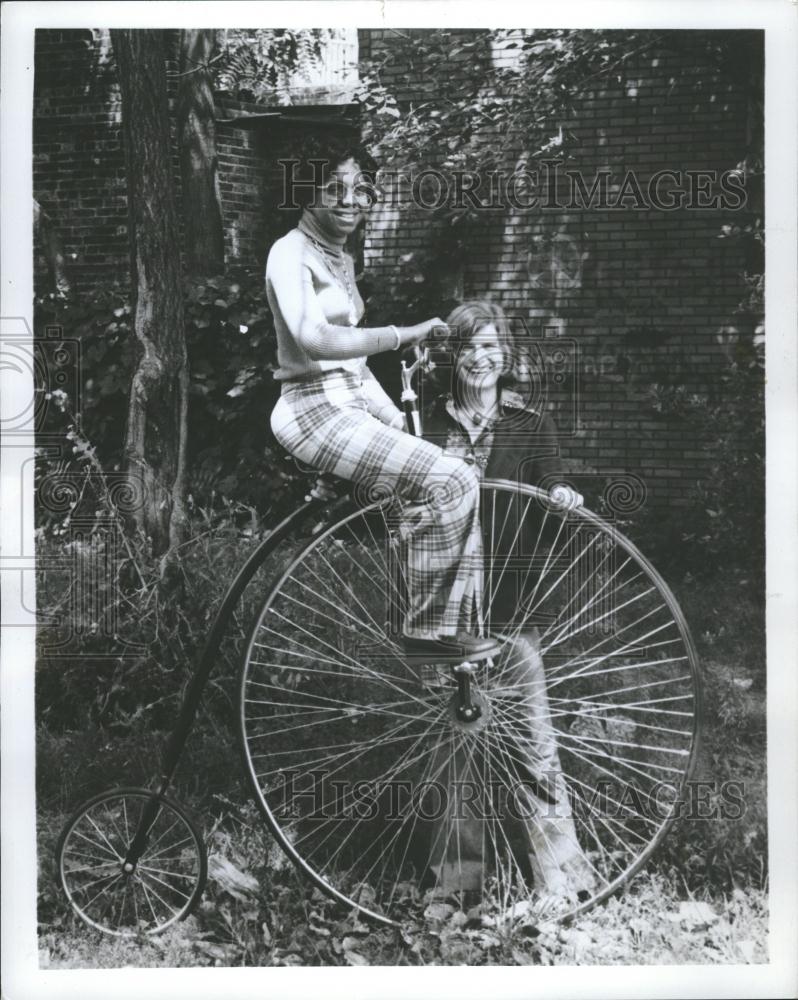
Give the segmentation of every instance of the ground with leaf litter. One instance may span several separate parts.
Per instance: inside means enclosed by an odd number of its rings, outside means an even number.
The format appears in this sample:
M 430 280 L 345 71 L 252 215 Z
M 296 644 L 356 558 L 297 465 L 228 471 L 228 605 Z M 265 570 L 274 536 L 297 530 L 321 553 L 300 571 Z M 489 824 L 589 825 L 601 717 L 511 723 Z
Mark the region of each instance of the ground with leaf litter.
M 97 734 L 95 741 L 84 733 L 54 735 L 41 726 L 39 737 L 39 888 L 40 964 L 42 968 L 338 965 L 587 965 L 730 964 L 767 962 L 768 897 L 763 628 L 760 610 L 740 599 L 740 588 L 729 586 L 725 592 L 696 587 L 677 595 L 689 612 L 702 663 L 706 696 L 703 744 L 695 777 L 704 785 L 696 815 L 679 820 L 645 869 L 619 894 L 564 926 L 548 922 L 536 925 L 524 904 L 504 910 L 496 905 L 487 916 L 473 910 L 465 912 L 406 886 L 401 928 L 387 928 L 368 923 L 326 899 L 298 875 L 259 821 L 255 806 L 231 791 L 230 774 L 238 769 L 233 743 L 208 713 L 200 719 L 177 784 L 191 809 L 206 821 L 210 880 L 196 914 L 158 936 L 127 939 L 107 937 L 85 926 L 69 912 L 54 882 L 53 846 L 69 809 L 63 760 L 75 761 L 72 777 L 97 767 L 101 776 L 140 765 L 152 770 L 151 756 L 164 734 L 151 734 L 145 743 L 134 735 L 108 742 L 108 734 Z M 739 815 L 723 813 L 723 786 L 730 781 L 743 790 Z M 215 782 L 228 792 L 208 792 Z

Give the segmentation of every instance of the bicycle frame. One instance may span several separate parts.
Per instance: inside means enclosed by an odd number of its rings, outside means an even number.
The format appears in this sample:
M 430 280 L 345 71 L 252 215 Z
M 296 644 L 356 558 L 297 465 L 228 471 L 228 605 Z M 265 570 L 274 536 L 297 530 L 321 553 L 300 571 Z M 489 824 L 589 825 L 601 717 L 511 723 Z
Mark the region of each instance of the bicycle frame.
M 124 860 L 123 867 L 128 873 L 133 871 L 146 844 L 148 834 L 158 814 L 160 804 L 171 784 L 196 716 L 202 696 L 221 645 L 227 620 L 250 581 L 276 548 L 302 520 L 323 507 L 326 501 L 311 497 L 273 529 L 252 554 L 236 576 L 216 613 L 197 667 L 188 685 L 177 721 L 165 748 L 158 786 L 142 812 L 141 818 Z M 429 371 L 434 367 L 427 348 L 415 347 L 416 359 L 410 366 L 402 359 L 401 372 L 403 388 L 401 399 L 405 410 L 408 432 L 418 437 L 421 433 L 421 423 L 417 407 L 417 396 L 411 383 L 418 369 Z M 465 675 L 460 685 L 465 685 L 464 704 L 471 708 L 468 696 L 468 679 Z
M 221 645 L 227 620 L 250 581 L 276 548 L 304 519 L 324 506 L 325 501 L 313 498 L 307 501 L 278 524 L 258 546 L 237 574 L 216 613 L 198 664 L 187 688 L 177 721 L 165 748 L 158 787 L 145 807 L 124 861 L 124 868 L 128 873 L 134 869 L 145 846 L 148 834 L 157 816 L 160 803 L 172 782 L 178 764 L 196 716 L 202 696 Z
M 302 561 L 306 551 L 358 514 L 357 505 L 353 508 L 351 496 L 342 493 L 334 499 L 327 490 L 317 490 L 276 526 L 257 546 L 236 575 L 216 611 L 195 669 L 188 683 L 176 721 L 164 747 L 159 775 L 152 788 L 119 789 L 113 794 L 124 797 L 134 794 L 142 804 L 132 839 L 119 842 L 115 857 L 122 871 L 113 878 L 111 884 L 122 876 L 122 885 L 126 885 L 127 877 L 147 879 L 148 851 L 157 835 L 153 833 L 161 815 L 177 812 L 176 821 L 182 819 L 197 848 L 192 857 L 205 857 L 201 834 L 191 820 L 167 796 L 198 711 L 200 702 L 233 615 L 246 589 L 282 543 L 288 541 L 298 546 L 293 559 Z M 700 683 L 695 671 L 696 655 L 683 615 L 662 578 L 628 540 L 620 536 L 615 541 L 644 573 L 653 586 L 649 589 L 659 593 L 684 646 L 685 655 L 680 658 L 693 665 L 692 691 L 693 717 L 689 749 L 690 757 L 686 764 L 686 779 L 692 773 L 698 744 L 701 707 Z M 456 689 L 446 704 L 449 721 L 457 729 L 477 733 L 494 718 L 490 711 L 490 702 L 473 676 L 476 665 L 464 660 L 450 665 Z M 243 755 L 244 769 L 261 812 L 273 834 L 291 859 L 323 891 L 341 902 L 352 905 L 352 899 L 330 884 L 294 849 L 292 842 L 286 839 L 264 801 L 247 752 L 246 718 L 242 715 L 240 748 Z M 427 348 L 416 347 L 414 363 L 401 362 L 402 392 L 401 400 L 409 434 L 421 436 L 421 423 L 413 381 L 417 372 L 434 369 Z M 66 825 L 56 851 L 59 860 L 61 884 L 80 916 L 92 924 L 92 919 L 80 910 L 72 895 L 71 879 L 74 873 L 85 869 L 65 867 L 70 836 L 81 836 L 77 823 L 84 822 L 84 814 L 93 823 L 90 811 L 102 797 L 84 805 Z M 647 847 L 634 856 L 634 867 L 623 870 L 602 891 L 600 896 L 591 898 L 573 912 L 579 912 L 617 890 L 652 852 L 675 816 L 674 811 Z M 201 894 L 207 874 L 207 862 L 200 861 L 197 870 L 189 869 L 190 874 L 176 876 L 191 879 L 195 894 L 180 910 L 161 900 L 172 913 L 172 919 L 182 919 Z M 501 480 L 483 480 L 482 486 L 492 490 L 505 489 L 530 496 L 543 495 L 536 487 L 527 487 Z M 267 592 L 270 596 L 278 591 L 283 581 L 281 563 L 276 573 L 268 572 Z M 597 515 L 583 508 L 578 515 L 601 532 L 610 531 Z M 395 920 L 357 904 L 364 914 L 391 925 Z M 108 861 L 102 861 L 100 879 L 107 879 Z M 247 653 L 241 684 L 246 682 L 250 654 Z M 553 805 L 555 800 L 538 790 L 534 794 Z M 82 891 L 81 876 L 76 875 L 75 887 Z M 488 662 L 488 675 L 494 675 L 493 664 Z M 125 813 L 124 834 L 129 829 Z M 669 691 L 665 701 L 675 700 Z M 630 604 L 639 598 L 633 597 L 625 603 Z M 109 928 L 95 923 L 102 931 Z M 611 669 L 630 669 L 627 665 Z M 153 912 L 156 924 L 160 918 Z M 578 750 L 582 746 L 577 735 Z M 167 819 L 174 827 L 173 817 Z M 657 747 L 643 747 L 655 751 Z

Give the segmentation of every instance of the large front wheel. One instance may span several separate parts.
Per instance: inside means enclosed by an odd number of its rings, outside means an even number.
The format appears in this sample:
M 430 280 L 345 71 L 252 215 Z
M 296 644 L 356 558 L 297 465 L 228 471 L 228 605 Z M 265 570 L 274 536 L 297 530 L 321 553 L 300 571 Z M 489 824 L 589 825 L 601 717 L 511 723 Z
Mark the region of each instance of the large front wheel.
M 498 913 L 522 901 L 526 913 L 567 918 L 614 893 L 641 867 L 674 821 L 695 756 L 700 708 L 697 660 L 685 621 L 671 592 L 647 560 L 614 527 L 585 509 L 558 513 L 540 490 L 495 480 L 482 485 L 481 516 L 484 553 L 480 613 L 486 631 L 500 638 L 503 652 L 470 677 L 478 718 L 466 723 L 457 711 L 457 678 L 449 667 L 408 665 L 397 640 L 407 598 L 402 553 L 388 500 L 350 511 L 300 546 L 266 596 L 248 642 L 240 685 L 241 736 L 248 773 L 259 806 L 276 837 L 297 865 L 327 893 L 386 923 L 400 920 L 409 902 L 428 892 Z

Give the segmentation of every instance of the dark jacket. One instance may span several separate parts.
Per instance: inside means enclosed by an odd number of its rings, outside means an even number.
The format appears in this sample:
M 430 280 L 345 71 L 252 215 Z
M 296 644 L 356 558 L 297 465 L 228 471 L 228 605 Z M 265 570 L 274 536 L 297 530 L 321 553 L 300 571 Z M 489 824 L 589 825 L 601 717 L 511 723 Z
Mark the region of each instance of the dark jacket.
M 545 482 L 547 488 L 561 472 L 556 426 L 550 416 L 524 405 L 523 396 L 505 389 L 500 396 L 500 416 L 493 426 L 493 439 L 488 458 L 484 470 L 485 478 L 510 480 L 537 486 Z M 425 410 L 422 423 L 424 438 L 446 449 L 451 434 L 455 434 L 465 451 L 465 461 L 476 461 L 479 450 L 479 438 L 473 446 L 467 431 L 448 413 L 447 403 L 452 396 L 445 394 L 435 398 Z
M 438 396 L 425 411 L 422 425 L 424 438 L 484 468 L 484 478 L 507 480 L 549 489 L 559 479 L 561 468 L 557 444 L 556 427 L 552 418 L 525 405 L 521 395 L 504 390 L 500 399 L 500 416 L 493 426 L 493 437 L 489 452 L 480 447 L 480 437 L 473 445 L 468 433 L 447 410 L 448 395 Z M 543 507 L 511 492 L 501 491 L 492 497 L 490 515 L 482 518 L 483 550 L 486 559 L 485 593 L 491 595 L 490 605 L 483 608 L 490 631 L 499 632 L 516 627 L 518 610 L 537 582 L 537 574 L 529 571 L 529 561 L 537 554 L 539 560 L 556 531 L 556 519 L 547 522 Z M 527 626 L 551 624 L 548 618 L 538 616 L 527 620 Z M 520 534 L 511 527 L 518 523 L 517 518 L 524 519 Z M 498 537 L 492 536 L 498 525 Z

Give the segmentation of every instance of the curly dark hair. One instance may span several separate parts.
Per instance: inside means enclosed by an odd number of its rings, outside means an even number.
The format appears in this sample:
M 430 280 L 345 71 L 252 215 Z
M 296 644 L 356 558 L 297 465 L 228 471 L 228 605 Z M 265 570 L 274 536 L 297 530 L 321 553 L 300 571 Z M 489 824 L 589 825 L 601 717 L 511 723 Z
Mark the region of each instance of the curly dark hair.
M 378 167 L 377 163 L 356 135 L 344 130 L 336 131 L 326 130 L 304 135 L 288 155 L 282 158 L 281 162 L 294 164 L 293 176 L 297 182 L 292 196 L 302 209 L 312 202 L 313 190 L 306 182 L 311 181 L 315 187 L 323 186 L 338 166 L 351 159 L 359 166 L 364 182 L 373 187 L 376 182 Z

